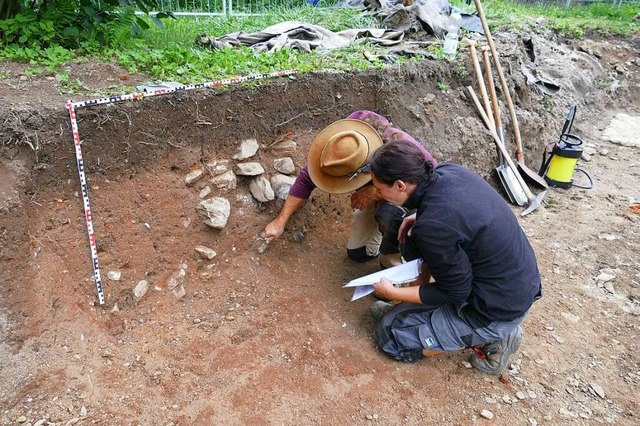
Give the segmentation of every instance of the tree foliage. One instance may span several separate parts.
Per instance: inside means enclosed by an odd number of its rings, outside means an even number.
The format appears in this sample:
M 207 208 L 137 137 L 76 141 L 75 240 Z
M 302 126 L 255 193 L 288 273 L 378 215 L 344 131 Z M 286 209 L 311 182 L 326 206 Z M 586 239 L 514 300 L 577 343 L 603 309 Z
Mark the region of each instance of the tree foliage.
M 160 12 L 152 16 L 149 12 L 157 8 L 159 0 L 0 0 L 0 45 L 16 47 L 41 47 L 58 46 L 74 49 L 86 42 L 92 42 L 96 45 L 112 45 L 128 37 L 130 38 L 149 28 L 147 21 L 144 17 L 135 14 L 136 10 L 142 12 L 150 18 L 157 26 L 162 27 L 161 18 L 174 17 L 169 13 Z

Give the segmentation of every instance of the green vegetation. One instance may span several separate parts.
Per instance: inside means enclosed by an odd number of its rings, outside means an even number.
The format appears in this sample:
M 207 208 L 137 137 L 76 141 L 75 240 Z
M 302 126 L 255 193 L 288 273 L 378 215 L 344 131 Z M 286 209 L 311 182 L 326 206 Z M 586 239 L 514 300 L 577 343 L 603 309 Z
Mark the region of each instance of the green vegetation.
M 584 37 L 586 31 L 591 31 L 606 36 L 616 36 L 627 37 L 637 32 L 640 27 L 638 21 L 633 19 L 640 9 L 637 4 L 633 5 L 627 3 L 620 7 L 614 7 L 608 2 L 586 4 L 565 8 L 562 1 L 560 6 L 552 5 L 545 5 L 543 1 L 526 5 L 510 0 L 491 0 L 483 2 L 484 9 L 491 27 L 522 27 L 534 25 L 536 20 L 540 17 L 546 17 L 545 26 L 555 30 L 566 36 L 580 38 Z M 452 4 L 469 11 L 475 11 L 474 5 L 466 6 L 465 0 L 450 0 Z
M 144 11 L 153 9 L 158 0 L 102 0 L 99 4 L 93 0 L 35 0 L 34 7 L 24 7 L 19 0 L 0 0 L 0 13 L 9 18 L 0 21 L 0 58 L 32 64 L 31 73 L 45 72 L 54 75 L 61 65 L 90 58 L 117 62 L 131 73 L 142 72 L 159 81 L 173 80 L 188 83 L 208 81 L 231 76 L 297 68 L 301 73 L 321 70 L 331 72 L 347 72 L 388 66 L 385 61 L 373 59 L 384 55 L 385 51 L 364 40 L 354 42 L 349 47 L 324 53 L 305 53 L 286 49 L 273 53 L 255 53 L 248 48 L 226 48 L 213 51 L 194 45 L 197 34 L 218 37 L 240 30 L 250 33 L 287 20 L 299 20 L 322 26 L 333 31 L 354 28 L 371 28 L 379 25 L 376 19 L 355 9 L 299 7 L 282 7 L 262 16 L 246 17 L 182 17 L 161 20 L 133 14 L 134 6 Z M 628 5 L 619 8 L 606 4 L 594 4 L 569 8 L 536 5 L 526 6 L 507 0 L 488 0 L 483 5 L 492 27 L 511 26 L 531 27 L 539 17 L 546 17 L 545 25 L 567 36 L 582 37 L 588 30 L 605 35 L 626 36 L 637 32 L 639 22 L 632 20 L 638 9 Z M 66 91 L 81 90 L 84 85 L 58 72 L 57 76 Z M 467 6 L 463 0 L 454 0 L 454 4 L 472 12 L 474 5 Z M 442 47 L 436 45 L 429 48 L 436 57 L 442 57 Z M 400 64 L 408 59 L 400 58 Z

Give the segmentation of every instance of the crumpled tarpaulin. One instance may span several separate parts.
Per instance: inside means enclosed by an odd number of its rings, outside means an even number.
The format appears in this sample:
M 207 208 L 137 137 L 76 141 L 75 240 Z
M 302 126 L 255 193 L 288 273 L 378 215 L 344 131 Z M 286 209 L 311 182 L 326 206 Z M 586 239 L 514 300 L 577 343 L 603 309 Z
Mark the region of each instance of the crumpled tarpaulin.
M 480 19 L 476 14 L 471 14 L 453 6 L 446 0 L 419 0 L 415 2 L 404 2 L 396 0 L 366 0 L 367 8 L 377 12 L 378 16 L 386 16 L 383 21 L 383 25 L 387 28 L 405 31 L 419 31 L 423 29 L 438 36 L 444 36 L 452 26 L 458 26 L 471 32 L 484 33 Z M 452 18 L 453 13 L 460 14 L 460 22 L 454 22 Z M 407 3 L 406 7 L 403 3 Z
M 197 36 L 196 43 L 213 50 L 228 47 L 248 46 L 258 53 L 276 51 L 285 47 L 300 50 L 304 52 L 310 52 L 314 50 L 324 51 L 348 46 L 354 39 L 366 37 L 373 43 L 383 46 L 392 46 L 401 43 L 404 37 L 404 32 L 386 29 L 351 29 L 338 32 L 333 32 L 323 27 L 300 21 L 287 21 L 266 28 L 256 33 L 246 33 L 242 31 L 229 34 L 220 38 L 211 37 L 203 34 Z

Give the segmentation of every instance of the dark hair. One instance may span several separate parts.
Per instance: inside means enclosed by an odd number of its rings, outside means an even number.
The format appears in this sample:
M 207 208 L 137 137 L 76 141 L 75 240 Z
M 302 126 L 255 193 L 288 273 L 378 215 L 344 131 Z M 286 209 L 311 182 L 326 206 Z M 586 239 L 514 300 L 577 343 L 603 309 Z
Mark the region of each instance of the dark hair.
M 419 183 L 425 180 L 431 180 L 433 176 L 433 165 L 430 160 L 426 159 L 422 151 L 412 142 L 405 140 L 399 140 L 386 143 L 375 152 L 369 162 L 370 169 L 379 181 L 390 186 L 397 180 L 413 183 Z

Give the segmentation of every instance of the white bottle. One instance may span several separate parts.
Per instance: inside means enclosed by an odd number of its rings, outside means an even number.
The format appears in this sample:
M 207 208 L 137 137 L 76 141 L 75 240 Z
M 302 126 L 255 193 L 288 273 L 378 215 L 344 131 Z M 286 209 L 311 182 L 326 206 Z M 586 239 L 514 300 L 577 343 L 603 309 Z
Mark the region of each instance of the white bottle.
M 452 13 L 450 17 L 450 24 L 446 35 L 444 39 L 443 52 L 443 56 L 447 59 L 451 60 L 455 59 L 456 54 L 458 49 L 459 38 L 458 33 L 460 27 L 461 19 L 461 15 L 457 13 Z

